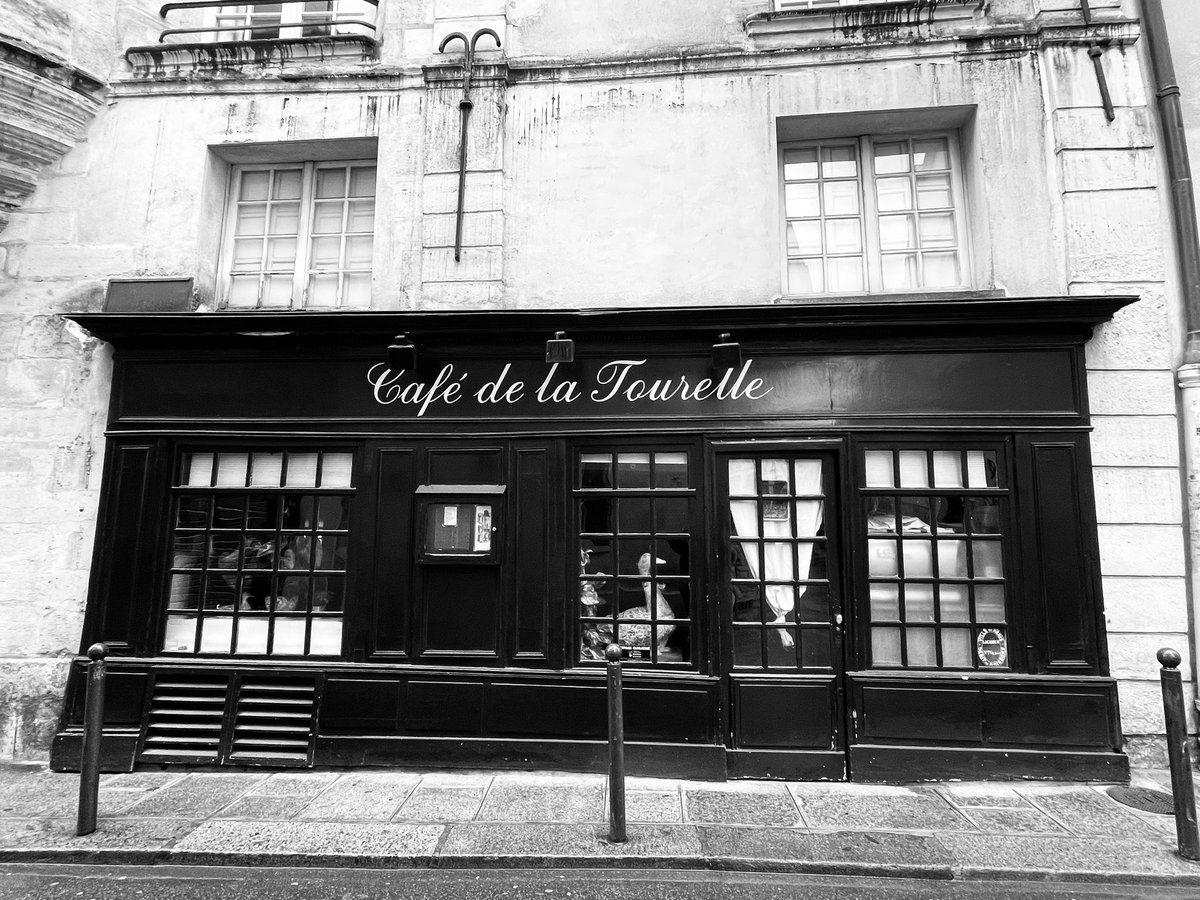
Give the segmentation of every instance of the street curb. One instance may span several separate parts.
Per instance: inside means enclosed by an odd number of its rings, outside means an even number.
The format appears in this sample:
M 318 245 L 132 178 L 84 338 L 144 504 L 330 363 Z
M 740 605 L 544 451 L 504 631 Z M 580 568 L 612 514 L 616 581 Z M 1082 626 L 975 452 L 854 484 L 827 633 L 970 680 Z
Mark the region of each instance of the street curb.
M 903 865 L 717 857 L 629 856 L 492 856 L 488 855 L 412 856 L 269 854 L 165 850 L 9 848 L 0 850 L 0 864 L 54 864 L 245 867 L 328 868 L 459 870 L 486 869 L 532 870 L 559 869 L 625 869 L 694 870 L 763 874 L 898 878 L 964 882 L 982 882 L 1008 880 L 1053 883 L 1098 883 L 1124 885 L 1200 886 L 1200 867 L 1194 875 L 1136 872 Z

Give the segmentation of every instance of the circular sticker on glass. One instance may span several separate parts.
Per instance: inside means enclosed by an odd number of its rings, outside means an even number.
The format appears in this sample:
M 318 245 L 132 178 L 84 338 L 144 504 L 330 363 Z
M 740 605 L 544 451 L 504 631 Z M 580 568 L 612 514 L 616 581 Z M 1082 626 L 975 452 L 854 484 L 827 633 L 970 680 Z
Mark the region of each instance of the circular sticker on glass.
M 984 628 L 979 631 L 976 642 L 977 654 L 981 665 L 989 667 L 1001 667 L 1006 665 L 1007 659 L 1007 644 L 1002 630 L 995 628 Z

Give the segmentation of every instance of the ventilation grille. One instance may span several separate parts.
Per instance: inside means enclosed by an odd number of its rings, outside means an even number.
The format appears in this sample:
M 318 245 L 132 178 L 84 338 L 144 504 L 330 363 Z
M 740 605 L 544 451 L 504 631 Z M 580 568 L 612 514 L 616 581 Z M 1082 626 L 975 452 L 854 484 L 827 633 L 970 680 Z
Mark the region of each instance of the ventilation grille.
M 240 682 L 229 757 L 230 763 L 256 765 L 309 765 L 317 695 L 315 681 L 311 679 L 255 676 L 244 676 Z
M 211 764 L 218 762 L 227 689 L 227 677 L 172 673 L 156 681 L 140 756 L 140 760 Z

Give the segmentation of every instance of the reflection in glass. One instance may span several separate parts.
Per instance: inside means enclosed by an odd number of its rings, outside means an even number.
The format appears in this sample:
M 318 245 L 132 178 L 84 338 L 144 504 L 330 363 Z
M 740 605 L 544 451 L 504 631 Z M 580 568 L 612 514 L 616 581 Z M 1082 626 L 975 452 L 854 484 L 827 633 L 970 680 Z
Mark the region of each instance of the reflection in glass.
M 612 488 L 614 484 L 612 469 L 612 458 L 610 454 L 603 454 L 588 453 L 580 455 L 580 488 Z

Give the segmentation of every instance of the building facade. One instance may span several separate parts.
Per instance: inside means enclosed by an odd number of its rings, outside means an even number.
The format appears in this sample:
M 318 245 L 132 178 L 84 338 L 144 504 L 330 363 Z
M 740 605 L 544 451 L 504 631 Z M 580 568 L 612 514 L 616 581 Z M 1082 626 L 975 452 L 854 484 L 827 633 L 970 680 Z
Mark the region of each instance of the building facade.
M 1190 659 L 1187 530 L 1174 377 L 1184 330 L 1169 245 L 1157 130 L 1137 4 L 1100 0 L 896 0 L 872 4 L 730 0 L 682 4 L 349 0 L 326 3 L 118 5 L 106 107 L 1 233 L 12 316 L 14 456 L 40 465 L 10 565 L 26 579 L 4 602 L 45 636 L 13 649 L 63 703 L 51 764 L 70 768 L 79 754 L 82 648 L 103 640 L 112 654 L 106 753 L 111 764 L 596 766 L 604 753 L 603 647 L 624 647 L 631 757 L 642 770 L 740 778 L 1117 777 L 1155 752 L 1162 728 L 1153 651 L 1172 643 Z M 63 515 L 44 445 L 75 465 L 80 512 Z M 61 576 L 57 596 L 31 606 L 30 573 Z M 14 754 L 39 752 L 31 735 L 13 737 Z

